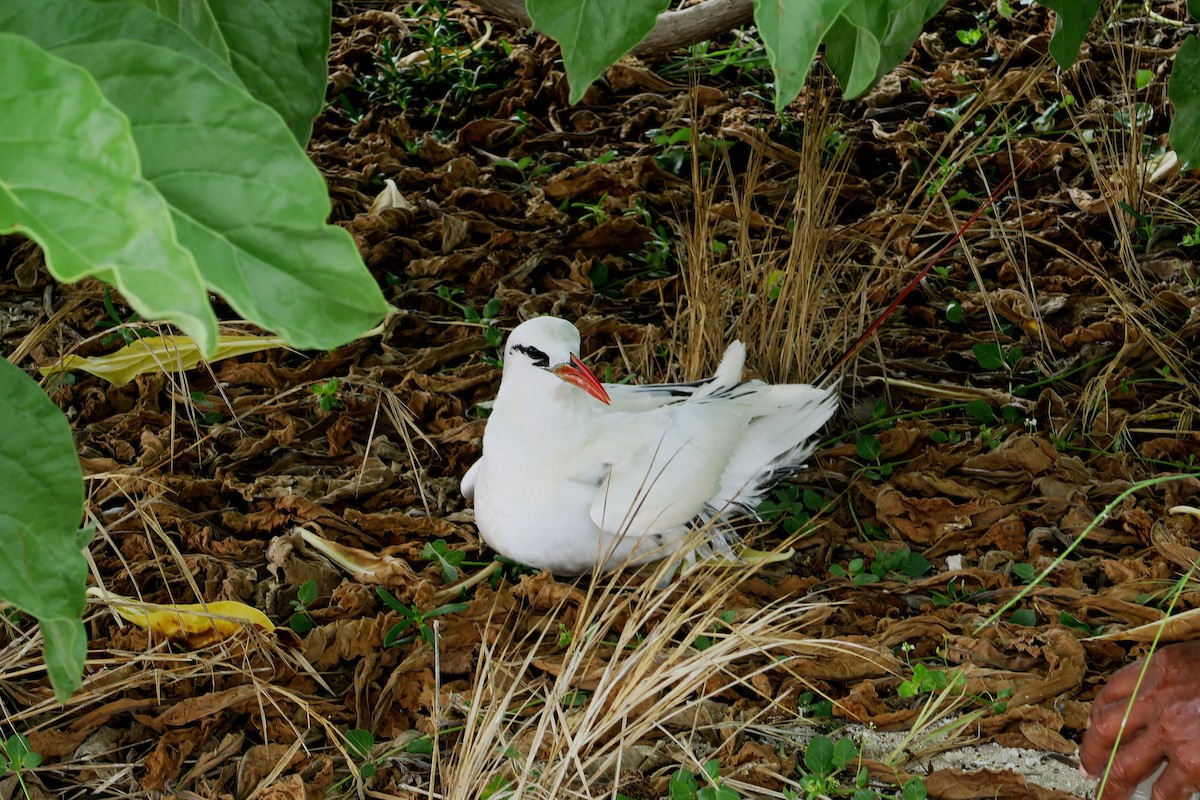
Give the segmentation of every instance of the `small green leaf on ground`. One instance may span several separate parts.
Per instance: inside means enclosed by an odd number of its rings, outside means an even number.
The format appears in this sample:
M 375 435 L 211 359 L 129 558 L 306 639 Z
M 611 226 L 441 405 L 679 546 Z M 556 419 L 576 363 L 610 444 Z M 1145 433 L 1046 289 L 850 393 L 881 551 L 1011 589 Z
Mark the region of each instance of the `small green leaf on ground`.
M 977 343 L 972 346 L 972 350 L 975 357 L 981 368 L 990 371 L 998 370 L 1004 367 L 1005 363 L 1003 352 L 998 344 L 994 342 L 985 342 L 983 343 Z
M 856 452 L 861 459 L 872 462 L 878 462 L 882 452 L 882 446 L 878 438 L 869 434 L 859 436 L 856 442 Z
M 363 729 L 352 729 L 345 732 L 345 739 L 347 744 L 353 755 L 364 759 L 368 757 L 371 750 L 375 743 L 375 738 L 371 732 Z
M 986 424 L 993 424 L 996 419 L 995 414 L 990 405 L 982 399 L 976 398 L 966 404 L 965 410 L 971 416 L 981 423 Z

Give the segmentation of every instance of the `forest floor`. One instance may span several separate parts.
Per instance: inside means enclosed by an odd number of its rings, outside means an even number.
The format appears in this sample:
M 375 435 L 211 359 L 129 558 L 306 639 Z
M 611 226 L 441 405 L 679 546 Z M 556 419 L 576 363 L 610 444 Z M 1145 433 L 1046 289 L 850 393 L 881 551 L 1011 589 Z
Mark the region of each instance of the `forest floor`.
M 269 349 L 177 375 L 147 374 L 119 387 L 83 372 L 49 389 L 72 423 L 88 479 L 93 581 L 110 592 L 155 603 L 244 602 L 278 625 L 213 641 L 166 641 L 92 604 L 85 687 L 63 708 L 52 701 L 34 626 L 5 617 L 0 688 L 10 731 L 24 731 L 44 764 L 22 774 L 32 797 L 804 797 L 809 793 L 862 798 L 1066 798 L 1086 791 L 1073 772 L 1092 697 L 1111 673 L 1148 649 L 1148 625 L 1200 605 L 1200 518 L 1170 508 L 1199 505 L 1200 171 L 1182 172 L 1168 147 L 1166 85 L 1173 51 L 1189 30 L 1184 2 L 1122 5 L 1086 43 L 1075 68 L 1060 72 L 1046 53 L 1054 21 L 1043 7 L 952 2 L 928 27 L 906 62 L 863 98 L 847 102 L 819 63 L 801 99 L 775 115 L 764 54 L 742 33 L 658 59 L 623 59 L 572 108 L 556 45 L 466 6 L 338 4 L 328 103 L 309 150 L 330 184 L 334 221 L 349 228 L 396 311 L 379 334 L 324 354 Z M 745 340 L 753 372 L 771 380 L 814 381 L 980 207 L 988 208 L 839 373 L 842 405 L 807 468 L 781 486 L 746 539 L 778 557 L 747 565 L 705 564 L 661 589 L 655 576 L 631 572 L 560 580 L 491 558 L 456 487 L 479 452 L 504 332 L 530 316 L 553 313 L 578 323 L 585 358 L 604 380 L 649 382 L 703 376 L 732 338 Z M 9 353 L 33 328 L 58 315 L 23 367 L 117 349 L 106 326 L 130 314 L 96 282 L 57 286 L 28 242 L 0 244 L 0 344 Z M 352 576 L 312 547 L 314 536 L 382 556 Z M 12 773 L 0 780 L 0 798 L 21 795 Z M 1167 628 L 1162 641 L 1192 636 L 1187 624 Z

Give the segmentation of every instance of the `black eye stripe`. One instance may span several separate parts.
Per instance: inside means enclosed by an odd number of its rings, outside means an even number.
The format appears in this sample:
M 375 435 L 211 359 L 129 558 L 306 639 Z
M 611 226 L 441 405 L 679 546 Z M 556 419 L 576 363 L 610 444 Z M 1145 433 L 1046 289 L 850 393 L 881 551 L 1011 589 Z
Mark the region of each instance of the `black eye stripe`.
M 511 351 L 522 353 L 530 358 L 534 366 L 547 369 L 550 365 L 548 355 L 544 352 L 537 348 L 529 345 L 518 344 L 511 347 Z

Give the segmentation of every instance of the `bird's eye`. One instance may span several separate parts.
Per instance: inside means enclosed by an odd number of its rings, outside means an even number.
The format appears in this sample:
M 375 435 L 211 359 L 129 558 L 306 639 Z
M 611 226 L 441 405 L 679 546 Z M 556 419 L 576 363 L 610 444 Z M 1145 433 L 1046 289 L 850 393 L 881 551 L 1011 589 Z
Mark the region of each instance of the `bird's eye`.
M 550 365 L 548 354 L 539 349 L 530 345 L 518 344 L 509 348 L 514 352 L 518 352 L 527 356 L 532 362 L 534 366 L 541 368 L 548 368 Z

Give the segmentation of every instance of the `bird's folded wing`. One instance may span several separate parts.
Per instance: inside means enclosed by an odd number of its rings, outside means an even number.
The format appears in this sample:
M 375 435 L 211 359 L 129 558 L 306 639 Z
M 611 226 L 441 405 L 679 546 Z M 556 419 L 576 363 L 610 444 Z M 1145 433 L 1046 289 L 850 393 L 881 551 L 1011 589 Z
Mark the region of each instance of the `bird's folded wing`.
M 605 432 L 594 441 L 589 457 L 604 465 L 591 511 L 592 520 L 606 533 L 617 535 L 647 536 L 667 531 L 692 521 L 718 491 L 723 471 L 749 421 L 741 409 L 718 403 L 683 403 L 647 413 L 613 415 Z
M 739 340 L 729 345 L 713 377 L 691 382 L 637 385 L 621 384 L 603 384 L 611 399 L 611 408 L 616 411 L 633 412 L 647 411 L 694 398 L 703 397 L 721 389 L 741 383 L 742 371 L 745 359 L 745 348 Z

